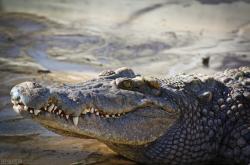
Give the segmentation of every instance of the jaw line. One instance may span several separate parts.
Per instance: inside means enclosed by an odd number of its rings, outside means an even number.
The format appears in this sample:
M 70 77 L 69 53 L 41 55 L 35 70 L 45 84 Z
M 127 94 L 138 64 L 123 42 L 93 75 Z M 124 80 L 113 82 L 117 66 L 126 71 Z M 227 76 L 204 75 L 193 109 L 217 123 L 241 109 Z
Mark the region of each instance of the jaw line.
M 117 118 L 108 118 L 97 116 L 93 113 L 89 113 L 81 116 L 79 118 L 80 125 L 75 126 L 72 120 L 73 117 L 69 118 L 70 119 L 61 118 L 53 113 L 48 113 L 48 111 L 42 111 L 41 115 L 36 116 L 25 111 L 21 114 L 30 117 L 43 125 L 48 128 L 51 129 L 60 134 L 79 137 L 84 138 L 89 137 L 97 139 L 104 142 L 107 141 L 107 142 L 123 144 L 140 145 L 146 144 L 151 142 L 155 140 L 165 132 L 167 128 L 171 125 L 172 121 L 166 123 L 163 129 L 157 128 L 153 129 L 161 129 L 154 135 L 158 135 L 153 137 L 142 139 L 138 138 L 140 136 L 139 134 L 136 140 L 132 135 L 126 138 L 113 132 L 116 129 L 114 125 L 120 122 L 116 121 L 124 117 L 128 117 L 123 119 L 126 121 L 127 119 L 127 125 L 124 125 L 126 129 L 129 127 L 131 127 L 130 122 L 135 123 L 135 126 L 144 125 L 149 124 L 140 120 L 135 122 L 134 114 L 140 117 L 141 114 L 139 113 L 140 109 L 152 109 L 158 109 L 158 111 L 164 111 L 164 113 L 169 115 L 165 110 L 154 107 L 137 107 L 136 109 L 132 110 L 128 113 Z M 85 126 L 86 122 L 96 125 L 93 131 L 90 127 Z M 107 132 L 111 130 L 110 136 L 103 134 L 100 130 Z M 109 120 L 113 122 L 111 125 L 107 125 L 108 121 Z M 111 128 L 106 128 L 102 126 L 106 124 L 107 126 L 111 126 Z M 99 130 L 96 127 L 100 127 Z M 146 132 L 149 130 L 143 130 Z M 142 134 L 144 133 L 139 133 Z

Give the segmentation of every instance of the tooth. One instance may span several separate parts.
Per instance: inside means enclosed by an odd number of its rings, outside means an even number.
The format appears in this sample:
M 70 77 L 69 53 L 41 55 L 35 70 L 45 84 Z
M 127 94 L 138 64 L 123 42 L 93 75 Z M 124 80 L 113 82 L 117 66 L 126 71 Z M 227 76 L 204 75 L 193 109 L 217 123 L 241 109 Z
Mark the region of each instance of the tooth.
M 61 114 L 62 112 L 62 110 L 59 110 L 58 113 Z
M 30 110 L 30 113 L 34 113 L 33 110 Z
M 82 113 L 82 114 L 86 114 L 85 109 Z
M 23 110 L 23 106 L 19 105 L 17 107 L 19 111 L 19 112 Z
M 69 119 L 69 115 L 66 115 L 66 119 Z
M 86 110 L 85 108 L 85 112 L 90 112 L 90 109 L 87 108 Z
M 112 115 L 112 117 L 115 117 L 115 115 Z
M 34 110 L 34 114 L 37 115 L 42 111 L 40 110 Z
M 108 118 L 110 117 L 107 113 L 107 115 L 104 116 Z
M 99 112 L 96 112 L 96 115 L 99 115 Z
M 24 106 L 24 110 L 27 111 L 28 110 L 28 106 Z
M 117 114 L 117 116 L 121 116 L 121 114 Z
M 48 108 L 45 106 L 44 109 L 46 112 Z
M 15 106 L 14 104 L 13 109 L 16 113 L 20 113 L 20 112 L 17 106 Z
M 80 117 L 73 117 L 73 122 L 75 126 L 77 126 L 79 118 Z
M 94 113 L 95 109 L 92 107 L 90 110 L 91 113 Z
M 48 111 L 51 112 L 52 112 L 53 108 L 54 108 L 54 104 L 52 104 L 52 105 L 48 107 Z
M 54 106 L 53 110 L 56 110 L 57 108 L 57 106 Z
M 13 100 L 11 100 L 12 104 L 17 105 L 19 103 Z

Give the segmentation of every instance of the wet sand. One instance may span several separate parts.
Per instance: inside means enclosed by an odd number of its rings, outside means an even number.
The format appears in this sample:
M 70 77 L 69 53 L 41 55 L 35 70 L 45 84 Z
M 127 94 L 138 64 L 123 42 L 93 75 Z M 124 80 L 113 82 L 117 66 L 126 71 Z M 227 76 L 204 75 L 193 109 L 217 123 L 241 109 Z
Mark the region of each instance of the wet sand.
M 48 164 L 52 162 L 58 164 L 135 164 L 119 156 L 97 140 L 87 139 L 80 139 L 60 136 L 49 131 L 37 124 L 16 114 L 12 109 L 10 102 L 9 92 L 12 86 L 23 81 L 36 81 L 46 84 L 81 82 L 95 77 L 100 70 L 127 66 L 133 68 L 136 72 L 159 77 L 164 77 L 182 72 L 189 73 L 200 73 L 211 74 L 229 68 L 233 68 L 241 66 L 250 66 L 250 6 L 247 2 L 209 3 L 205 1 L 164 1 L 160 0 L 154 1 L 133 2 L 129 0 L 123 1 L 111 1 L 107 3 L 103 1 L 80 1 L 76 0 L 72 3 L 57 0 L 53 2 L 46 0 L 39 2 L 27 0 L 21 2 L 12 0 L 0 0 L 0 87 L 0 160 L 20 161 L 24 164 Z M 207 66 L 202 64 L 202 58 L 210 58 Z
M 114 153 L 103 144 L 95 140 L 85 140 L 76 138 L 62 137 L 46 136 L 28 135 L 23 136 L 0 136 L 0 146 L 1 150 L 0 154 L 1 160 L 16 160 L 21 162 L 19 163 L 36 165 L 47 164 L 62 164 L 83 165 L 97 164 L 101 165 L 110 164 L 115 164 L 119 165 L 126 164 L 131 165 L 136 164 L 119 156 Z

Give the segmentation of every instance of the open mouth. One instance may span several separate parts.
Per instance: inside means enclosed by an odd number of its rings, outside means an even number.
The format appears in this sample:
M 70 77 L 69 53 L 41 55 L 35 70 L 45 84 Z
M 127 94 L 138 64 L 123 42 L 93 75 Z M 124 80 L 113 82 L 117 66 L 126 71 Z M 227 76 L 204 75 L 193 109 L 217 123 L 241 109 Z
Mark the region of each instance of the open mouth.
M 38 109 L 26 106 L 24 103 L 12 100 L 13 108 L 15 112 L 19 113 L 23 112 L 27 112 L 31 115 L 36 116 L 42 115 L 46 115 L 46 113 L 59 117 L 66 120 L 72 120 L 75 126 L 77 126 L 78 125 L 79 117 L 83 117 L 87 115 L 94 115 L 101 118 L 118 118 L 126 114 L 127 113 L 108 114 L 100 110 L 93 107 L 88 107 L 90 108 L 83 109 L 79 116 L 72 116 L 71 114 L 67 114 L 60 106 L 55 103 L 50 102 L 45 106 Z

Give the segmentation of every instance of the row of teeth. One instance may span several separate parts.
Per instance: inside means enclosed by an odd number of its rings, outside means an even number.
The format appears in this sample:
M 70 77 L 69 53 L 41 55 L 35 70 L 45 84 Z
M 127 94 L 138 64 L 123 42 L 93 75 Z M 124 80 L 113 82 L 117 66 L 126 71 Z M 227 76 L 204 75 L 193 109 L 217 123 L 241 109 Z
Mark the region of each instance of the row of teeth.
M 20 111 L 24 110 L 29 112 L 37 116 L 42 111 L 46 111 L 50 113 L 53 113 L 61 117 L 65 117 L 68 120 L 70 117 L 70 115 L 64 113 L 64 111 L 60 109 L 54 104 L 49 105 L 43 108 L 42 109 L 44 110 L 30 108 L 27 106 L 20 105 L 20 103 L 13 101 L 11 102 L 15 105 L 13 105 L 13 108 L 15 112 L 20 113 Z M 119 117 L 123 115 L 125 115 L 125 113 L 119 114 L 111 114 L 113 115 L 108 114 L 104 114 L 97 109 L 93 108 L 85 109 L 80 113 L 83 115 L 85 115 L 89 113 L 92 114 L 94 114 L 101 117 L 110 118 L 115 118 Z M 79 125 L 78 124 L 79 118 L 79 116 L 77 117 L 72 116 L 72 119 L 75 126 Z

